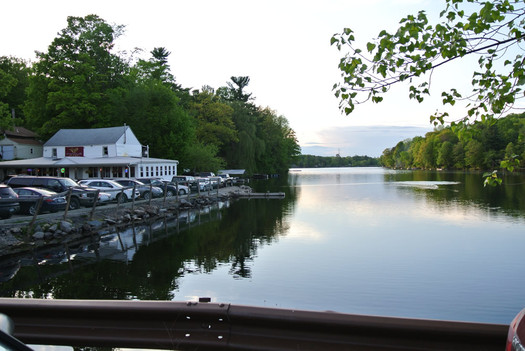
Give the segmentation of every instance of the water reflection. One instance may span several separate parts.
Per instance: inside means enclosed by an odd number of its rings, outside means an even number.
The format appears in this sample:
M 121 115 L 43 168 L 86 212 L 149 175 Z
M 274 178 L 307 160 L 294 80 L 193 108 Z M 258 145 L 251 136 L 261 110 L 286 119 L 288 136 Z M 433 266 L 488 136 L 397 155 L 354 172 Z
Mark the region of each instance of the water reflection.
M 114 299 L 169 300 L 175 299 L 180 277 L 187 275 L 205 274 L 225 265 L 229 266 L 229 274 L 235 279 L 250 279 L 253 260 L 259 246 L 274 242 L 278 236 L 287 231 L 287 222 L 282 221 L 283 214 L 294 201 L 294 194 L 286 187 L 279 190 L 288 192 L 286 200 L 239 200 L 233 203 L 226 201 L 198 210 L 182 211 L 177 218 L 161 219 L 151 223 L 105 233 L 78 242 L 73 245 L 59 246 L 52 249 L 36 250 L 30 254 L 11 259 L 0 266 L 0 294 L 4 297 L 58 298 L 63 299 Z
M 407 172 L 369 168 L 365 169 L 316 169 L 290 173 L 290 177 L 250 183 L 256 192 L 273 191 L 285 192 L 285 199 L 245 199 L 195 212 L 181 213 L 177 220 L 161 221 L 88 239 L 80 243 L 48 252 L 38 252 L 5 265 L 0 286 L 1 296 L 45 298 L 94 299 L 186 300 L 208 295 L 215 302 L 393 316 L 507 323 L 525 304 L 521 294 L 525 287 L 525 266 L 515 263 L 525 244 L 523 232 L 525 213 L 523 177 L 508 177 L 501 188 L 483 188 L 481 175 L 443 172 Z
M 525 218 L 525 183 L 521 174 L 510 174 L 506 175 L 502 186 L 494 187 L 483 187 L 482 172 L 455 172 L 405 171 L 384 174 L 385 184 L 396 186 L 398 191 L 417 197 L 423 198 L 427 200 L 429 210 L 436 212 L 453 215 L 463 214 L 459 217 L 465 217 L 488 218 L 494 220 L 501 218 L 509 221 L 509 216 L 517 220 Z

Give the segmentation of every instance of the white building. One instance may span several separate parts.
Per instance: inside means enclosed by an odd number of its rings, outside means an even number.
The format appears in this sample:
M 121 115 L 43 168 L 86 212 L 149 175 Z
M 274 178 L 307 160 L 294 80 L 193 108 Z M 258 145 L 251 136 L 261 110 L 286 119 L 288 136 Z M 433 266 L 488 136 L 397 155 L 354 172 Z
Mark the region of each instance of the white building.
M 119 127 L 88 129 L 61 129 L 43 145 L 43 157 L 23 160 L 0 162 L 0 167 L 4 172 L 4 177 L 9 174 L 48 175 L 70 177 L 74 179 L 135 177 L 140 178 L 158 178 L 169 180 L 177 173 L 178 161 L 164 159 L 150 158 L 147 151 L 142 151 L 148 147 L 142 146 L 128 125 Z
M 31 158 L 41 157 L 43 152 L 43 144 L 38 140 L 38 136 L 33 132 L 25 128 L 16 126 L 9 130 L 3 130 L 3 137 L 0 141 L 0 160 L 26 159 Z

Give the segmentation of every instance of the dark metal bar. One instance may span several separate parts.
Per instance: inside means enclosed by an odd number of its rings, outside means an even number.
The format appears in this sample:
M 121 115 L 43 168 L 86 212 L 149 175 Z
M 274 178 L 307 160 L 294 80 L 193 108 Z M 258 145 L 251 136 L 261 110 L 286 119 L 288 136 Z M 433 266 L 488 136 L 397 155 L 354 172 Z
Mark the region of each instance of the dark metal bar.
M 15 337 L 27 343 L 82 346 L 127 347 L 190 350 L 405 350 L 504 350 L 508 325 L 410 319 L 353 315 L 330 312 L 318 312 L 206 303 L 189 303 L 162 301 L 111 301 L 63 300 L 0 299 L 0 312 L 11 317 L 15 325 Z

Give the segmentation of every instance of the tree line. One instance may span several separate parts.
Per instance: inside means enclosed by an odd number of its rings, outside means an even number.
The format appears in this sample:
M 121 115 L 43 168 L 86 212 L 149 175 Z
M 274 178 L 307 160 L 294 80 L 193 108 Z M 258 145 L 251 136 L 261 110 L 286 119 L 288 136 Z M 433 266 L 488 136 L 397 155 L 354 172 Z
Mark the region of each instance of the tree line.
M 457 130 L 457 126 L 439 127 L 425 135 L 401 141 L 394 147 L 385 149 L 380 159 L 382 165 L 389 168 L 408 169 L 414 168 L 423 169 L 435 169 L 439 168 L 461 170 L 467 169 L 474 170 L 491 170 L 498 169 L 502 162 L 511 164 L 513 159 L 515 167 L 525 167 L 525 113 L 521 114 L 512 114 L 502 118 L 494 119 L 490 123 L 484 122 L 476 122 Z
M 150 156 L 179 160 L 181 169 L 193 171 L 216 171 L 222 168 L 245 169 L 247 173 L 284 173 L 301 151 L 294 130 L 290 127 L 286 118 L 270 108 L 257 106 L 253 95 L 246 92 L 251 78 L 232 76 L 225 86 L 216 88 L 204 85 L 201 89 L 185 88 L 177 83 L 168 63 L 169 51 L 162 47 L 153 48 L 149 59 L 133 59 L 136 53 L 114 52 L 115 40 L 124 33 L 124 26 L 109 24 L 95 14 L 84 17 L 67 17 L 67 25 L 49 45 L 46 52 L 36 52 L 37 60 L 33 63 L 14 57 L 0 57 L 0 129 L 10 129 L 14 124 L 33 130 L 45 141 L 60 129 L 98 128 L 129 125 L 141 143 L 149 146 Z
M 380 166 L 380 162 L 379 158 L 375 158 L 367 156 L 338 156 L 340 155 L 332 156 L 299 155 L 294 162 L 293 167 L 304 168 L 329 167 L 369 167 Z

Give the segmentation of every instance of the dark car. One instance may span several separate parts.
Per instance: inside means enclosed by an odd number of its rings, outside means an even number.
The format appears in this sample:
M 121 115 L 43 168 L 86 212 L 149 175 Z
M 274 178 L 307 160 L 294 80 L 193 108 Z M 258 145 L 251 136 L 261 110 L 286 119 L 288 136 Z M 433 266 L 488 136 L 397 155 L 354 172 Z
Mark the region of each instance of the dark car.
M 14 176 L 7 180 L 5 183 L 13 188 L 22 187 L 30 187 L 41 188 L 53 191 L 57 193 L 65 193 L 70 189 L 72 190 L 70 202 L 70 209 L 77 209 L 81 206 L 92 206 L 96 193 L 96 189 L 89 188 L 81 186 L 72 179 L 65 177 L 30 176 Z
M 147 185 L 151 184 L 162 189 L 164 195 L 164 191 L 166 191 L 166 196 L 168 197 L 173 196 L 177 194 L 177 188 L 179 195 L 185 195 L 189 194 L 190 190 L 188 187 L 181 185 L 178 186 L 174 184 L 165 182 L 155 178 L 138 178 L 137 180 Z
M 27 214 L 34 215 L 41 197 L 43 198 L 39 213 L 64 211 L 67 203 L 65 196 L 61 196 L 55 192 L 44 189 L 24 187 L 25 188 L 17 188 L 13 189 L 16 194 L 17 192 L 20 203 L 20 212 Z
M 0 184 L 0 218 L 5 219 L 9 218 L 15 213 L 19 212 L 19 206 L 18 197 L 16 193 L 14 192 L 12 188 L 6 185 Z

